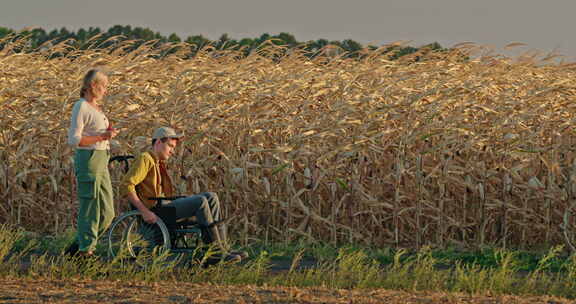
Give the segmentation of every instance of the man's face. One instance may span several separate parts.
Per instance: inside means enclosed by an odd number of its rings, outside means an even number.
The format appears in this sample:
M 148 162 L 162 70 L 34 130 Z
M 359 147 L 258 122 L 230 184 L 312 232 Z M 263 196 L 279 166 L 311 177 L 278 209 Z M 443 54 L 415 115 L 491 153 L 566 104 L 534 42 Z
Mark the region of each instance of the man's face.
M 165 143 L 160 140 L 157 141 L 155 147 L 155 151 L 160 160 L 166 160 L 170 158 L 174 152 L 175 149 L 177 145 L 178 141 L 177 139 L 168 139 Z

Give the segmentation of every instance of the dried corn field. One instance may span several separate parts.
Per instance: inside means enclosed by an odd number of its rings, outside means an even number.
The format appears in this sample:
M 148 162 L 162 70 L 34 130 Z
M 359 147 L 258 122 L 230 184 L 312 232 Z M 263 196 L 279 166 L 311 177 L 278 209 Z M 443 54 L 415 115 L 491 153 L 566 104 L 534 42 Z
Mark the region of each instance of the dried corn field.
M 72 50 L 67 56 L 47 60 L 48 55 L 62 50 L 62 44 L 36 53 L 13 53 L 10 45 L 0 52 L 0 199 L 0 222 L 14 223 L 35 231 L 61 231 L 74 226 L 76 206 L 72 151 L 65 143 L 71 107 L 78 98 L 81 77 L 90 67 L 103 66 L 111 72 L 109 93 L 104 106 L 114 126 L 126 128 L 113 144 L 112 154 L 133 154 L 148 147 L 150 132 L 159 125 L 172 125 L 188 134 L 172 163 L 180 194 L 211 190 L 220 194 L 228 217 L 234 216 L 229 231 L 246 243 L 256 238 L 273 241 L 306 238 L 338 243 L 348 242 L 403 246 L 442 245 L 476 246 L 484 244 L 529 247 L 562 243 L 563 215 L 574 199 L 576 173 L 573 124 L 576 117 L 576 69 L 573 65 L 537 64 L 526 59 L 514 62 L 498 56 L 477 56 L 467 61 L 460 59 L 469 49 L 427 57 L 417 62 L 406 60 L 389 61 L 376 50 L 360 61 L 336 56 L 320 56 L 313 59 L 272 46 L 243 58 L 233 51 L 202 51 L 190 60 L 178 52 L 156 60 L 158 52 L 145 45 L 130 53 L 123 51 L 130 41 L 107 50 Z M 121 169 L 112 168 L 114 182 L 120 178 Z M 128 204 L 118 200 L 119 212 Z

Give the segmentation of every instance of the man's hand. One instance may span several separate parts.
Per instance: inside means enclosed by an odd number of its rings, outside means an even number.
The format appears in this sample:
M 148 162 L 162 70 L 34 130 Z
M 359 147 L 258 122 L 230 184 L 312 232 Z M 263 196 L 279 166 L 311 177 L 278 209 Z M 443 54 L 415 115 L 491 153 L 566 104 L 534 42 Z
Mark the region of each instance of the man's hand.
M 151 211 L 147 209 L 145 211 L 141 212 L 143 218 L 146 223 L 152 224 L 156 223 L 157 219 L 157 216 Z
M 152 224 L 156 223 L 157 219 L 157 216 L 144 205 L 140 200 L 136 193 L 131 192 L 127 194 L 127 196 L 128 200 L 132 203 L 131 204 L 139 210 L 141 215 L 142 215 L 143 219 L 146 223 Z

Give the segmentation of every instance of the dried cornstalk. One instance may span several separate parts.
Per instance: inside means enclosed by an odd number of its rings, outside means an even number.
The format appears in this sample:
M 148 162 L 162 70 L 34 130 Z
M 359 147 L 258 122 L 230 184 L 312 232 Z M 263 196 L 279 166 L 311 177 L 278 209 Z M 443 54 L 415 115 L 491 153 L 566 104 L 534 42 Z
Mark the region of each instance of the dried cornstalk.
M 113 146 L 112 154 L 134 154 L 149 147 L 149 135 L 158 125 L 170 125 L 188 134 L 171 162 L 179 192 L 215 191 L 221 195 L 225 216 L 237 216 L 228 231 L 248 243 L 253 238 L 290 241 L 302 237 L 337 243 L 358 242 L 388 246 L 418 246 L 429 243 L 473 245 L 502 243 L 506 246 L 532 246 L 547 242 L 551 245 L 564 242 L 563 233 L 576 223 L 561 224 L 559 215 L 569 208 L 573 198 L 561 198 L 559 183 L 568 184 L 565 176 L 576 156 L 572 146 L 576 110 L 571 101 L 576 91 L 576 70 L 570 65 L 518 62 L 506 57 L 475 58 L 464 49 L 424 56 L 416 63 L 407 58 L 393 61 L 366 49 L 366 59 L 360 61 L 343 56 L 307 58 L 302 51 L 285 52 L 284 48 L 271 45 L 242 58 L 237 51 L 215 51 L 209 46 L 190 59 L 180 52 L 166 54 L 170 44 L 160 49 L 145 43 L 132 52 L 126 52 L 135 42 L 117 42 L 111 50 L 72 50 L 71 55 L 48 59 L 66 46 L 61 44 L 41 53 L 16 53 L 16 45 L 7 44 L 1 52 L 0 91 L 0 183 L 0 222 L 20 223 L 26 229 L 49 232 L 71 228 L 77 212 L 72 150 L 65 146 L 71 108 L 78 97 L 80 80 L 88 68 L 103 65 L 111 72 L 109 94 L 102 107 L 117 127 L 126 127 Z M 536 155 L 561 155 L 545 166 L 535 163 Z M 546 186 L 537 192 L 530 181 L 534 176 Z M 115 183 L 121 178 L 120 170 L 112 170 Z M 118 197 L 119 212 L 127 208 Z M 293 198 L 302 188 L 310 191 Z M 492 223 L 500 218 L 500 230 Z M 439 155 L 450 155 L 449 161 Z

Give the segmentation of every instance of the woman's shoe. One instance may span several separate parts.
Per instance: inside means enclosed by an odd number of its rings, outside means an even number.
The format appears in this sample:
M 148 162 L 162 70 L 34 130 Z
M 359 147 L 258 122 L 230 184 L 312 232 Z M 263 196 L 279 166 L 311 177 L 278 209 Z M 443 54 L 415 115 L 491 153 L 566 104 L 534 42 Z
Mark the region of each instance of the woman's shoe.
M 94 255 L 93 251 L 79 251 L 78 254 L 78 256 L 87 257 L 93 257 Z
M 79 246 L 77 242 L 78 241 L 75 241 L 67 247 L 64 252 L 65 255 L 70 256 L 74 256 L 78 254 L 79 250 Z

